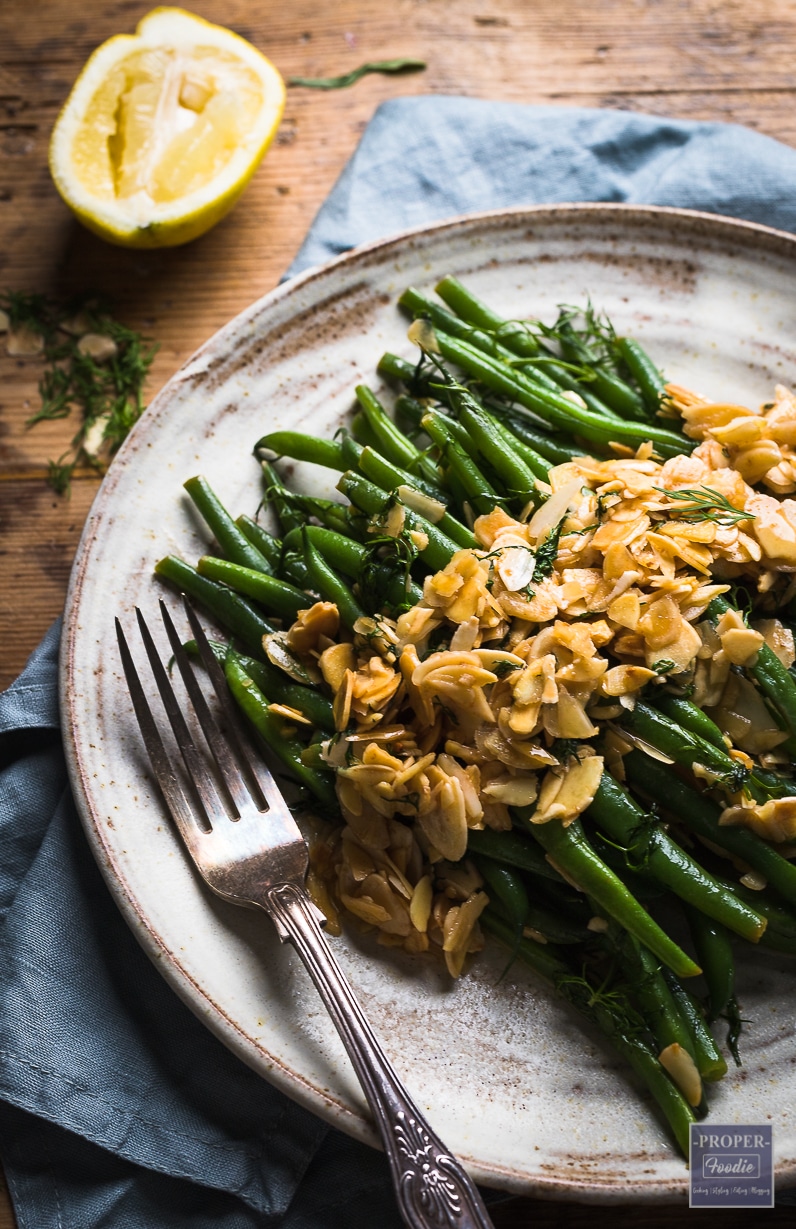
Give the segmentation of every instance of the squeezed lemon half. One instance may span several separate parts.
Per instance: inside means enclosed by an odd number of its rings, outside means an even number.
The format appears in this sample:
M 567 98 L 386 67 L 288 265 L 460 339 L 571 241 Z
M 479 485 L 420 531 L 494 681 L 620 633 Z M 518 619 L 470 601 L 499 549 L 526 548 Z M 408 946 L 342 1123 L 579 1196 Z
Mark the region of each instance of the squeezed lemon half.
M 57 189 L 69 207 L 88 228 L 112 243 L 141 248 L 182 244 L 205 232 L 225 215 L 243 191 L 276 134 L 284 110 L 285 86 L 277 69 L 245 39 L 178 8 L 156 8 L 142 19 L 134 36 L 118 35 L 100 46 L 87 61 L 55 125 L 50 144 L 50 169 Z

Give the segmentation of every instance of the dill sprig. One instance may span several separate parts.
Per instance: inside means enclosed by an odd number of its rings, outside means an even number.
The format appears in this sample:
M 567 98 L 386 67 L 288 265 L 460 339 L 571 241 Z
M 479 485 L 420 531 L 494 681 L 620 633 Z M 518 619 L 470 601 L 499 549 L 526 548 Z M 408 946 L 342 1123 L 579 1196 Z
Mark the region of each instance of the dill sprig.
M 537 582 L 549 577 L 552 573 L 557 558 L 559 542 L 564 524 L 567 518 L 566 513 L 557 524 L 548 534 L 536 551 L 534 568 L 531 580 Z
M 739 510 L 722 494 L 715 489 L 704 486 L 697 488 L 673 490 L 658 487 L 654 488 L 672 500 L 689 504 L 693 506 L 681 510 L 677 509 L 678 519 L 692 523 L 711 522 L 727 527 L 737 524 L 745 520 L 755 519 L 754 515 L 745 510 Z
M 411 579 L 411 569 L 419 553 L 418 548 L 405 528 L 395 536 L 380 532 L 372 533 L 365 544 L 365 555 L 357 579 L 360 599 L 367 609 L 381 610 L 385 605 L 385 597 L 392 582 L 397 580 L 408 593 Z M 396 616 L 413 604 L 407 595 L 406 602 L 394 607 L 392 613 Z M 385 521 L 387 512 L 398 501 L 394 495 L 381 519 Z
M 0 304 L 8 314 L 12 329 L 25 328 L 43 337 L 42 359 L 46 365 L 38 384 L 41 404 L 26 424 L 29 428 L 42 421 L 67 418 L 76 409 L 82 418 L 69 450 L 58 459 L 48 462 L 48 482 L 58 494 L 68 494 L 76 467 L 84 463 L 102 472 L 144 410 L 143 386 L 158 347 L 133 330 L 113 319 L 104 305 L 84 296 L 59 305 L 43 295 L 9 291 L 0 296 Z M 82 337 L 91 332 L 112 342 L 107 358 L 99 359 L 79 346 Z

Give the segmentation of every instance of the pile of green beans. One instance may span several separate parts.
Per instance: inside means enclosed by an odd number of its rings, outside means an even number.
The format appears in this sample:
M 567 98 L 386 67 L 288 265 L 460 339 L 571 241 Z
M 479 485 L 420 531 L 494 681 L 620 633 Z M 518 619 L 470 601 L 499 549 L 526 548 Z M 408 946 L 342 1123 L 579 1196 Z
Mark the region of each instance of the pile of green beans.
M 380 374 L 398 389 L 393 415 L 364 384 L 356 388 L 356 409 L 348 428 L 329 441 L 285 429 L 265 433 L 255 446 L 275 534 L 245 513 L 234 519 L 203 477 L 190 478 L 184 486 L 214 545 L 194 566 L 171 555 L 156 563 L 157 576 L 200 603 L 230 639 L 214 644 L 235 699 L 270 753 L 327 818 L 338 815 L 333 773 L 319 752 L 335 729 L 331 692 L 288 654 L 280 669 L 266 649 L 302 610 L 319 600 L 336 604 L 341 626 L 352 632 L 375 614 L 396 616 L 421 600 L 424 576 L 442 569 L 460 549 L 475 548 L 473 518 L 498 506 L 519 517 L 543 503 L 550 467 L 584 454 L 609 455 L 614 442 L 635 448 L 649 440 L 661 459 L 687 452 L 694 444 L 659 416 L 664 379 L 638 342 L 577 326 L 575 315 L 565 312 L 553 329 L 505 319 L 450 276 L 438 284 L 439 302 L 410 287 L 398 301 L 409 317 L 423 320 L 428 352 L 420 363 L 386 353 L 377 364 Z M 689 1124 L 708 1111 L 704 1085 L 723 1076 L 727 1066 L 710 1026 L 725 1020 L 729 1050 L 737 1062 L 741 1014 L 735 994 L 734 953 L 740 943 L 796 955 L 796 866 L 747 828 L 722 826 L 716 794 L 745 790 L 758 802 L 792 793 L 791 775 L 738 764 L 717 724 L 664 679 L 647 689 L 619 724 L 637 748 L 624 758 L 624 784 L 606 770 L 590 808 L 572 824 L 533 824 L 533 806 L 514 810 L 511 831 L 473 830 L 467 855 L 480 872 L 490 899 L 483 925 L 603 1033 L 645 1083 L 686 1154 Z M 789 739 L 796 740 L 796 678 L 766 646 L 748 672 Z M 339 501 L 292 493 L 279 475 L 282 457 L 338 472 Z M 703 1083 L 699 1097 L 688 1100 L 660 1060 L 670 1050 L 685 1051 Z M 751 890 L 741 881 L 744 869 L 765 879 L 765 891 Z M 397 537 L 385 528 L 398 505 L 403 524 Z M 707 613 L 714 622 L 730 607 L 717 598 Z M 704 773 L 712 774 L 716 790 L 704 789 Z

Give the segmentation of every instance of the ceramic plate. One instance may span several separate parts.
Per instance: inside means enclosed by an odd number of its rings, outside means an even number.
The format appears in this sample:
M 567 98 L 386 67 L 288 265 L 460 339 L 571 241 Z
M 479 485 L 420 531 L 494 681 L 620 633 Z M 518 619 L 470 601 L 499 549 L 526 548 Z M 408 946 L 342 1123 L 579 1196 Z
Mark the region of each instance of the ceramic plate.
M 115 460 L 92 509 L 73 570 L 62 659 L 63 716 L 73 785 L 90 843 L 125 918 L 170 984 L 225 1044 L 265 1078 L 337 1127 L 371 1143 L 375 1140 L 353 1072 L 307 976 L 290 949 L 280 948 L 268 919 L 228 906 L 204 892 L 173 834 L 147 770 L 117 656 L 112 615 L 130 619 L 136 603 L 157 622 L 153 562 L 170 551 L 195 561 L 205 540 L 182 491 L 183 480 L 201 471 L 235 514 L 255 511 L 261 493 L 252 443 L 267 430 L 287 426 L 327 436 L 350 416 L 358 381 L 380 388 L 374 367 L 385 348 L 411 356 L 396 298 L 407 284 L 429 290 L 442 275 L 453 272 L 509 317 L 554 315 L 557 303 L 593 300 L 619 327 L 643 341 L 671 378 L 722 399 L 759 404 L 778 380 L 792 383 L 796 374 L 796 239 L 772 231 L 701 214 L 594 204 L 472 215 L 357 250 L 266 295 L 212 338 L 161 391 Z M 688 1174 L 664 1126 L 612 1053 L 518 964 L 500 981 L 506 954 L 489 948 L 455 985 L 429 958 L 411 958 L 351 934 L 333 943 L 396 1068 L 444 1140 L 484 1183 L 520 1193 L 598 1202 L 683 1199 Z M 779 1181 L 796 1184 L 796 991 L 791 970 L 756 950 L 740 970 L 745 1064 L 710 1092 L 715 1123 L 773 1123 Z M 294 479 L 308 490 L 332 489 L 328 471 L 298 469 Z

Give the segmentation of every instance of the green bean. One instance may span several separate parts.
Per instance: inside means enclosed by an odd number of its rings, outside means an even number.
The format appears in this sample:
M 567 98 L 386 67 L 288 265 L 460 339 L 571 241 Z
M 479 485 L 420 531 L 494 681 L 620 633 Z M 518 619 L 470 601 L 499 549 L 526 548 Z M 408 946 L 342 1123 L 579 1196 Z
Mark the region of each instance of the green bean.
M 354 391 L 370 426 L 378 441 L 380 450 L 388 460 L 405 469 L 409 468 L 418 461 L 421 452 L 399 429 L 386 412 L 370 389 L 363 385 L 358 385 Z
M 287 546 L 294 547 L 301 544 L 301 535 L 305 531 L 311 542 L 331 567 L 354 580 L 358 580 L 369 559 L 369 554 L 366 547 L 331 530 L 315 526 L 308 526 L 302 531 L 290 531 L 285 540 Z M 417 604 L 422 598 L 423 589 L 410 580 L 408 586 L 403 575 L 391 575 L 385 584 L 384 595 L 389 606 L 396 607 L 404 603 Z
M 639 699 L 632 712 L 623 713 L 622 726 L 676 762 L 690 769 L 696 764 L 709 773 L 717 786 L 729 794 L 733 794 L 744 788 L 758 802 L 784 795 L 787 789 L 772 776 L 755 767 L 752 773 L 741 763 L 732 759 L 726 750 L 722 750 L 698 735 L 690 732 Z
M 528 871 L 540 877 L 554 881 L 559 884 L 564 882 L 559 874 L 550 864 L 537 844 L 530 841 L 516 829 L 499 832 L 489 828 L 482 829 L 470 829 L 468 833 L 468 849 L 497 861 Z
M 578 337 L 569 323 L 564 322 L 555 330 L 565 357 L 571 361 L 587 366 L 592 377 L 590 383 L 600 399 L 612 410 L 623 418 L 644 422 L 649 420 L 649 414 L 642 398 L 618 376 L 600 364 L 599 360 Z
M 204 477 L 200 475 L 187 480 L 183 485 L 193 502 L 219 543 L 223 552 L 231 561 L 261 572 L 270 573 L 272 569 L 267 558 L 256 548 L 240 530 Z
M 315 728 L 333 735 L 336 729 L 332 702 L 317 688 L 295 682 L 284 673 L 267 662 L 260 661 L 238 652 L 237 657 L 242 668 L 272 703 L 282 704 L 297 710 L 310 720 Z M 211 639 L 210 646 L 217 660 L 223 665 L 229 645 Z M 198 656 L 198 647 L 195 641 L 189 641 L 183 646 L 191 656 Z
M 538 453 L 541 457 L 555 465 L 565 463 L 585 454 L 585 449 L 572 444 L 569 438 L 560 434 L 546 432 L 498 407 L 493 403 L 489 403 L 490 412 L 501 420 L 510 432 Z
M 282 555 L 282 545 L 280 541 L 260 526 L 257 522 L 247 515 L 243 514 L 236 518 L 235 523 L 247 539 L 258 549 L 268 562 L 270 571 L 274 573 L 279 569 Z
M 428 320 L 434 328 L 438 328 L 453 336 L 466 340 L 493 357 L 512 362 L 516 358 L 511 350 L 501 345 L 491 333 L 479 330 L 445 308 L 424 296 L 413 287 L 409 287 L 399 297 L 398 304 L 414 318 L 423 318 Z
M 534 492 L 536 477 L 547 478 L 548 468 L 542 462 L 542 470 L 538 473 L 526 464 L 519 449 L 507 448 L 505 436 L 494 419 L 482 412 L 473 398 L 465 392 L 455 392 L 455 398 L 460 422 L 474 441 L 478 449 L 494 469 L 509 496 L 518 496 L 526 502 Z
M 262 637 L 273 632 L 274 628 L 258 611 L 241 597 L 228 588 L 200 575 L 193 567 L 174 556 L 166 556 L 155 564 L 155 573 L 172 584 L 179 591 L 184 592 L 195 599 L 252 653 L 256 656 L 262 656 Z
M 422 483 L 410 474 L 400 475 L 402 480 L 396 483 L 390 481 L 390 477 L 397 477 L 395 470 L 372 449 L 366 448 L 362 450 L 359 468 L 364 475 L 386 492 L 397 491 L 404 502 L 410 507 L 414 500 L 421 509 L 425 502 L 423 497 L 427 496 L 446 507 L 449 497 L 443 492 L 433 493 L 428 484 Z M 450 514 L 447 509 L 433 522 L 439 531 L 447 536 L 461 548 L 476 548 L 477 542 L 472 532 L 464 525 Z M 419 493 L 419 498 L 413 495 L 413 491 Z
M 395 398 L 394 410 L 397 419 L 405 419 L 413 430 L 419 430 L 422 418 L 429 409 L 429 405 L 407 394 L 400 394 Z
M 493 430 L 502 439 L 504 448 L 514 452 L 524 463 L 536 478 L 547 481 L 552 464 L 548 459 L 535 450 L 498 418 L 484 411 L 483 416 L 491 425 Z
M 299 610 L 307 608 L 311 603 L 306 593 L 285 581 L 261 572 L 208 555 L 199 558 L 197 569 L 200 575 L 227 585 L 236 592 L 254 599 L 271 614 L 293 621 L 297 618 Z
M 710 1009 L 709 1019 L 714 1020 L 726 1012 L 734 993 L 735 964 L 730 936 L 726 928 L 691 905 L 684 904 L 684 910 L 698 959 L 702 968 L 708 990 Z
M 378 449 L 379 443 L 378 439 L 375 433 L 372 429 L 364 412 L 360 410 L 353 417 L 350 424 L 350 430 L 353 437 L 359 445 L 373 447 Z
M 616 347 L 640 390 L 645 406 L 651 415 L 657 414 L 661 407 L 661 399 L 665 391 L 665 381 L 660 371 L 640 344 L 632 338 L 616 338 Z
M 693 444 L 683 437 L 658 427 L 632 422 L 603 418 L 575 404 L 560 393 L 541 388 L 519 372 L 511 372 L 469 345 L 438 332 L 436 338 L 443 356 L 462 367 L 489 387 L 532 411 L 556 427 L 603 445 L 616 441 L 637 446 L 647 441 L 654 444 L 657 453 L 665 458 L 689 452 Z
M 539 353 L 539 342 L 523 322 L 508 320 L 496 313 L 469 291 L 463 284 L 453 277 L 447 276 L 440 281 L 435 288 L 440 297 L 466 322 L 493 334 L 514 353 L 522 357 L 532 357 Z
M 720 1080 L 727 1073 L 727 1064 L 717 1047 L 715 1041 L 698 1008 L 691 997 L 669 970 L 663 969 L 663 975 L 683 1017 L 686 1021 L 691 1034 L 696 1064 L 702 1078 L 709 1082 Z
M 439 530 L 436 525 L 405 507 L 405 516 L 404 525 L 407 530 L 421 530 L 428 539 L 428 545 L 419 552 L 419 556 L 434 572 L 443 569 L 460 547 L 446 535 Z M 354 505 L 370 517 L 384 515 L 389 508 L 391 498 L 373 484 L 350 471 L 343 475 L 338 484 L 338 489 L 349 498 Z
M 423 428 L 440 450 L 445 460 L 456 475 L 472 508 L 477 515 L 487 514 L 503 501 L 483 475 L 479 467 L 457 441 L 446 417 L 438 412 L 430 411 L 422 421 Z
M 556 361 L 552 356 L 543 359 L 532 360 L 527 364 L 521 364 L 518 369 L 525 374 L 532 375 L 538 379 L 542 373 L 549 376 L 552 385 L 571 392 L 575 392 L 589 410 L 594 413 L 613 420 L 620 417 L 579 378 L 575 375 L 568 364 Z
M 312 587 L 306 563 L 300 551 L 285 550 L 282 555 L 277 573 L 282 578 L 304 590 L 311 590 Z M 300 530 L 290 530 L 291 533 L 296 532 L 300 533 Z
M 751 942 L 757 942 L 766 927 L 765 919 L 714 879 L 670 837 L 660 824 L 651 820 L 608 772 L 604 771 L 599 785 L 587 814 L 611 839 L 636 852 L 642 861 L 633 868 L 643 875 L 649 875 L 665 885 L 668 889 Z
M 426 370 L 419 372 L 419 364 L 414 363 L 386 351 L 382 356 L 377 365 L 377 372 L 389 380 L 402 382 L 414 396 L 425 397 L 434 395 L 431 386 L 432 378 Z
M 562 364 L 545 357 L 543 366 L 532 359 L 524 366 L 513 351 L 500 343 L 492 333 L 478 330 L 410 287 L 399 299 L 399 304 L 417 318 L 425 318 L 437 329 L 471 344 L 492 358 L 526 373 L 533 380 L 554 391 L 561 387 L 578 392 L 588 408 L 596 413 L 614 418 L 614 413 L 593 394 L 583 389 L 581 385 Z
M 285 717 L 273 712 L 267 699 L 247 672 L 236 654 L 231 650 L 226 656 L 224 665 L 226 678 L 234 699 L 254 728 L 268 747 L 281 761 L 301 784 L 308 788 L 318 800 L 334 812 L 338 809 L 334 783 L 328 774 L 305 765 L 302 760 L 303 744 L 296 739 L 284 735 Z
M 284 487 L 276 471 L 268 461 L 260 460 L 261 468 L 265 485 L 265 502 L 272 506 L 279 522 L 280 528 L 283 534 L 294 528 L 303 524 L 305 519 L 296 510 L 290 499 L 290 493 Z
M 254 454 L 260 459 L 271 460 L 285 456 L 297 460 L 311 463 L 341 471 L 347 467 L 343 460 L 341 446 L 338 441 L 320 438 L 289 430 L 280 430 L 268 434 L 260 438 L 254 446 Z M 262 457 L 263 452 L 272 455 Z
M 723 848 L 761 873 L 772 887 L 791 903 L 796 905 L 796 866 L 787 861 L 772 847 L 747 828 L 720 824 L 721 808 L 676 777 L 670 768 L 640 752 L 634 750 L 623 759 L 628 782 L 636 789 L 657 800 L 664 809 L 705 839 Z
M 474 863 L 484 879 L 491 903 L 498 904 L 514 930 L 516 938 L 521 936 L 530 910 L 530 903 L 525 885 L 518 873 L 510 867 L 493 861 L 487 857 L 474 856 Z
M 305 526 L 289 531 L 284 540 L 286 550 L 295 551 L 301 550 L 303 545 L 303 534 L 306 532 L 311 542 L 333 569 L 353 579 L 357 578 L 366 557 L 366 550 L 363 545 L 333 530 L 317 526 Z
M 761 945 L 768 936 L 787 941 L 789 951 L 796 952 L 796 913 L 785 905 L 776 903 L 768 898 L 763 890 L 750 888 L 741 882 L 735 883 L 723 876 L 718 872 L 716 876 L 726 882 L 728 888 L 752 904 L 767 920 L 766 932 L 761 940 Z
M 341 470 L 358 469 L 371 481 L 385 491 L 390 492 L 402 486 L 407 486 L 439 502 L 446 503 L 448 497 L 439 482 L 431 483 L 423 477 L 401 468 L 388 461 L 377 448 L 361 445 L 350 436 L 345 436 L 341 441 Z
M 490 424 L 493 430 L 500 434 L 506 447 L 518 454 L 536 477 L 546 480 L 551 466 L 551 458 L 540 448 L 533 445 L 540 442 L 545 443 L 545 437 L 529 428 L 530 439 L 524 438 L 523 433 L 514 429 L 514 425 L 503 419 L 498 414 L 487 410 L 477 398 L 473 397 L 473 401 Z M 415 427 L 421 427 L 423 417 L 429 411 L 429 407 L 414 399 L 406 396 L 398 396 L 395 405 L 396 414 L 403 413 Z M 457 441 L 473 456 L 472 442 L 467 432 L 457 433 Z M 565 459 L 571 459 L 571 450 L 566 449 L 563 454 L 556 453 L 556 462 Z M 556 451 L 556 446 L 551 437 L 548 442 Z
M 558 820 L 542 824 L 533 824 L 528 816 L 528 808 L 519 808 L 514 811 L 520 821 L 536 838 L 551 858 L 552 864 L 596 901 L 604 910 L 644 943 L 660 959 L 681 976 L 696 976 L 700 971 L 699 966 L 662 930 L 620 880 L 595 853 L 588 842 L 580 821 L 576 819 L 566 827 Z
M 326 601 L 333 602 L 337 606 L 341 622 L 352 631 L 357 621 L 366 617 L 364 612 L 351 591 L 330 567 L 313 544 L 305 527 L 302 532 L 303 553 L 313 586 Z
M 689 700 L 661 690 L 655 693 L 654 707 L 658 709 L 668 718 L 690 732 L 699 736 L 712 744 L 723 752 L 727 752 L 727 743 L 719 727 L 696 705 Z
M 631 996 L 637 1004 L 660 1051 L 674 1044 L 681 1046 L 697 1065 L 697 1057 L 692 1032 L 677 1003 L 656 957 L 634 937 L 612 923 L 606 933 L 607 945 L 617 956 Z

